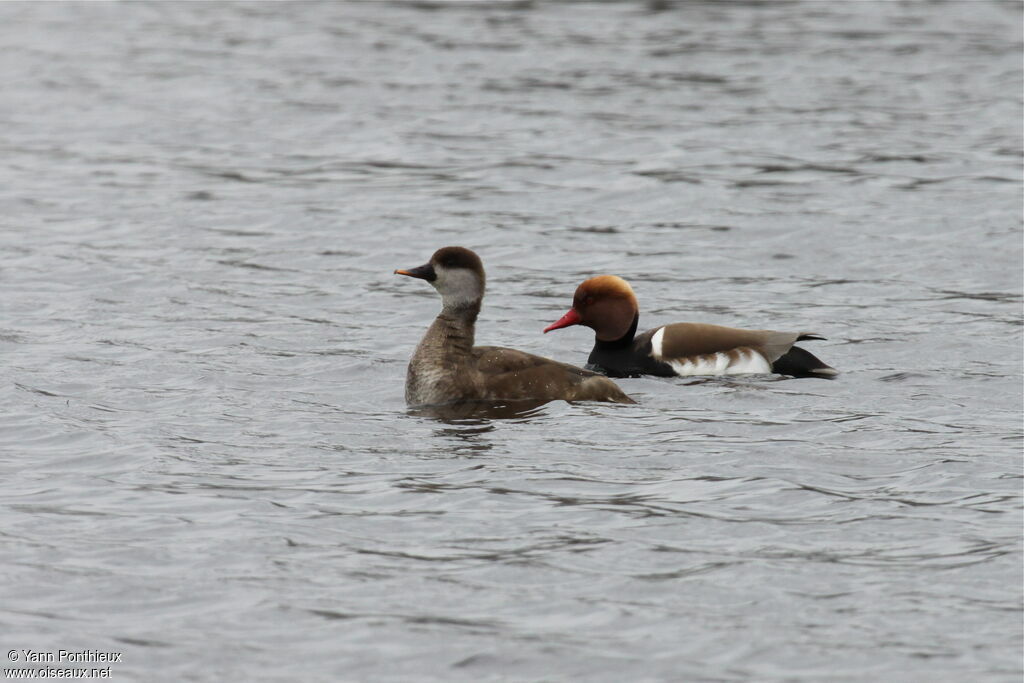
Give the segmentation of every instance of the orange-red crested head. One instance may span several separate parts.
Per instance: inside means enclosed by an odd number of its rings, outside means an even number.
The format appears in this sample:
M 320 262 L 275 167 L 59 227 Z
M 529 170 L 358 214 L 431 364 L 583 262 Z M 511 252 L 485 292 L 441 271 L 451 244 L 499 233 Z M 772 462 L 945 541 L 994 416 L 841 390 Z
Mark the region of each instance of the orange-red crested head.
M 575 292 L 572 307 L 563 317 L 546 328 L 543 332 L 579 324 L 594 329 L 598 340 L 605 341 L 618 340 L 628 333 L 639 310 L 637 299 L 630 285 L 622 278 L 612 275 L 601 275 L 589 279 L 580 284 Z

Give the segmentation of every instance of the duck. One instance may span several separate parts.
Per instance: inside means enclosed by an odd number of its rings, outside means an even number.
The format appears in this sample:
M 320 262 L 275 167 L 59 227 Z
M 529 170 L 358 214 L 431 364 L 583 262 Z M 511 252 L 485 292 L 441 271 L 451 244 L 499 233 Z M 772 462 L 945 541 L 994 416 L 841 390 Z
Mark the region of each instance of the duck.
M 773 373 L 798 377 L 835 378 L 839 372 L 801 347 L 795 346 L 796 342 L 826 339 L 814 333 L 740 329 L 711 324 L 683 322 L 659 326 L 637 335 L 639 308 L 636 296 L 628 282 L 616 275 L 602 275 L 585 280 L 575 291 L 572 306 L 566 314 L 544 329 L 543 333 L 575 325 L 590 327 L 595 333 L 595 343 L 586 367 L 616 378 L 649 375 L 665 377 L 676 376 L 763 374 Z
M 477 401 L 599 401 L 619 403 L 635 403 L 615 383 L 603 374 L 510 348 L 491 346 L 475 346 L 475 325 L 484 297 L 486 278 L 481 259 L 475 252 L 464 247 L 448 246 L 437 250 L 426 264 L 411 269 L 397 269 L 393 273 L 427 281 L 440 294 L 443 307 L 416 348 L 408 365 L 405 387 L 405 400 L 411 406 L 425 406 Z

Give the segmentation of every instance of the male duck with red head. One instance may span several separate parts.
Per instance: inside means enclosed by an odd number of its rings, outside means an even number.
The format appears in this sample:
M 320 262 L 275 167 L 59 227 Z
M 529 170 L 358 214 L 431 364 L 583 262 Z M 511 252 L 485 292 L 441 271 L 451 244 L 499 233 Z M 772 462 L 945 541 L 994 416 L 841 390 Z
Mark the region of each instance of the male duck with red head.
M 604 275 L 585 280 L 575 292 L 572 308 L 560 319 L 546 328 L 544 332 L 575 325 L 584 325 L 595 330 L 595 344 L 587 364 L 612 377 L 628 377 L 644 375 L 670 376 L 717 375 L 774 373 L 804 377 L 832 378 L 839 373 L 802 348 L 793 345 L 798 341 L 824 339 L 812 333 L 738 329 L 702 323 L 678 323 L 657 327 L 636 336 L 639 314 L 638 302 L 630 285 L 619 276 Z
M 435 252 L 428 263 L 413 269 L 398 269 L 395 273 L 425 280 L 437 290 L 442 298 L 442 310 L 418 345 L 408 366 L 405 393 L 407 403 L 414 406 L 476 401 L 538 400 L 597 401 L 634 403 L 614 382 L 600 374 L 513 349 L 489 346 L 474 346 L 476 320 L 480 310 L 485 288 L 485 275 L 481 260 L 474 251 L 461 247 L 445 247 Z

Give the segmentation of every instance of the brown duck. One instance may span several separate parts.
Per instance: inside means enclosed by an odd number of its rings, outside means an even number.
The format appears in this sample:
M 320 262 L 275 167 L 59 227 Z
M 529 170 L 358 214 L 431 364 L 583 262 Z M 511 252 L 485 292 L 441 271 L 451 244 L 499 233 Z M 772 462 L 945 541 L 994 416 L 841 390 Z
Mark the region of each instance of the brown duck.
M 485 289 L 485 275 L 481 260 L 473 251 L 462 247 L 445 247 L 435 252 L 428 263 L 412 269 L 399 269 L 394 273 L 427 280 L 442 296 L 442 310 L 419 343 L 408 365 L 405 392 L 406 402 L 413 406 L 475 401 L 540 400 L 633 402 L 614 382 L 600 374 L 517 350 L 491 346 L 474 346 L 475 326 Z
M 644 375 L 669 376 L 718 375 L 774 373 L 803 377 L 833 378 L 839 373 L 807 351 L 794 345 L 798 341 L 825 339 L 809 332 L 782 332 L 767 330 L 747 330 L 700 323 L 678 323 L 661 326 L 636 335 L 639 316 L 638 302 L 630 285 L 619 276 L 603 275 L 584 281 L 576 290 L 571 308 L 562 318 L 545 328 L 544 332 L 579 324 L 595 330 L 595 345 L 588 359 L 588 366 L 614 377 L 630 377 Z

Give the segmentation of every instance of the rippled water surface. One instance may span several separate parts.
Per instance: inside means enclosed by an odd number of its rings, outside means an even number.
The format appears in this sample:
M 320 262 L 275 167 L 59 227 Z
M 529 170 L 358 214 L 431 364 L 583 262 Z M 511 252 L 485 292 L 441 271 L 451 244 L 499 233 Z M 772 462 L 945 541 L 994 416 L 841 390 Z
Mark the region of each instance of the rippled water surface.
M 1022 672 L 1021 457 L 1021 4 L 1013 2 L 426 2 L 0 4 L 0 354 L 0 645 L 7 649 L 122 651 L 114 680 L 804 680 L 1019 681 Z M 392 275 L 449 243 L 481 253 L 490 281 L 477 339 L 583 364 L 592 341 L 584 328 L 539 333 L 566 310 L 578 281 L 605 271 L 629 278 L 642 302 L 641 329 L 674 320 L 815 331 L 830 339 L 807 347 L 844 373 L 835 382 L 763 377 L 622 380 L 638 406 L 554 403 L 481 414 L 407 412 L 402 396 L 406 361 L 440 304 L 426 284 Z

